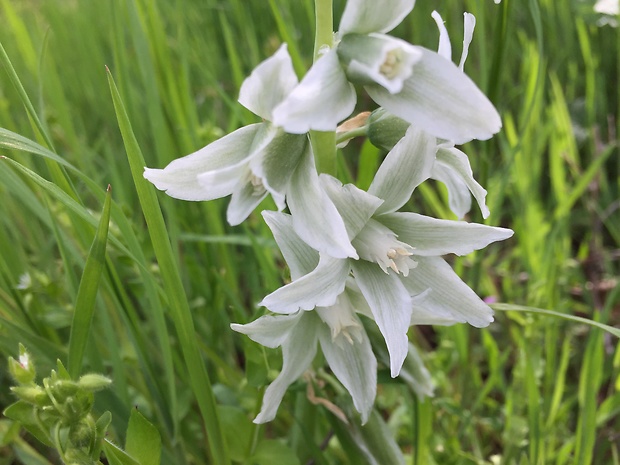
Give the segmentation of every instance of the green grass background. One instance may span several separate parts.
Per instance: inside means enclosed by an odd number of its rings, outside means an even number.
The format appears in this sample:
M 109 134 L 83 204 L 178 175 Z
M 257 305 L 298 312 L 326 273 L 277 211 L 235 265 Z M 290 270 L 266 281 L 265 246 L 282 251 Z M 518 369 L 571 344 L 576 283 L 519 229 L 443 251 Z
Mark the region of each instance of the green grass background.
M 266 350 L 229 329 L 230 322 L 247 323 L 264 312 L 254 304 L 289 276 L 258 209 L 243 226 L 231 228 L 223 221 L 227 200 L 195 204 L 168 198 L 140 180 L 140 150 L 147 166 L 160 167 L 257 118 L 235 102 L 240 85 L 253 68 L 287 40 L 299 75 L 312 64 L 313 6 L 311 0 L 107 0 L 0 0 L 0 41 L 6 52 L 0 62 L 0 155 L 0 195 L 0 407 L 13 402 L 5 357 L 17 354 L 18 341 L 28 346 L 42 375 L 68 357 L 71 326 L 81 278 L 109 183 L 113 201 L 106 259 L 89 330 L 86 323 L 72 331 L 90 331 L 80 372 L 103 372 L 114 380 L 113 388 L 97 395 L 96 410 L 113 412 L 111 438 L 121 444 L 131 409 L 135 405 L 159 429 L 163 440 L 162 464 L 226 463 L 215 450 L 239 463 L 364 464 L 354 439 L 370 444 L 373 431 L 352 436 L 326 409 L 309 403 L 303 380 L 292 385 L 274 422 L 261 426 L 252 425 L 266 384 L 276 375 L 282 361 L 277 350 Z M 439 36 L 430 12 L 438 8 L 450 30 L 455 58 L 460 54 L 464 10 L 477 16 L 476 30 L 465 70 L 499 108 L 505 127 L 493 140 L 465 145 L 478 180 L 489 190 L 490 224 L 514 228 L 515 238 L 451 262 L 462 278 L 481 296 L 510 304 L 548 309 L 613 325 L 620 324 L 619 286 L 620 230 L 620 163 L 618 159 L 619 29 L 600 25 L 588 1 L 505 0 L 500 6 L 489 0 L 419 0 L 413 12 L 392 34 L 434 50 Z M 410 333 L 437 385 L 435 397 L 420 403 L 405 385 L 381 367 L 377 409 L 410 464 L 620 464 L 620 351 L 615 337 L 584 324 L 504 306 L 489 329 L 412 327 Z M 58 464 L 54 454 L 23 434 L 7 419 L 0 419 L 0 464 Z M 366 188 L 383 154 L 362 140 L 351 143 L 341 158 L 339 176 Z M 410 208 L 442 218 L 450 218 L 445 189 L 429 180 L 415 193 Z M 315 393 L 346 409 L 349 401 L 317 359 Z M 125 125 L 123 142 L 104 66 L 108 65 L 132 127 Z M 223 444 L 209 444 L 204 437 L 211 427 L 221 431 Z M 359 110 L 373 109 L 371 101 L 360 92 Z M 208 414 L 216 399 L 219 418 Z M 345 2 L 335 1 L 336 20 Z M 166 227 L 159 219 L 156 198 L 160 203 Z M 472 210 L 470 220 L 483 220 Z

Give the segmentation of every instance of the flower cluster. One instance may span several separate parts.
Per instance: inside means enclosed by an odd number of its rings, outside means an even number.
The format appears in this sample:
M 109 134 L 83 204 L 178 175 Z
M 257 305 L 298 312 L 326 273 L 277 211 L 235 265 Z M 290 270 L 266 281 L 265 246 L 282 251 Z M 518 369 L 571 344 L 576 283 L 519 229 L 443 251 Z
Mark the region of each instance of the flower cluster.
M 387 346 L 391 376 L 397 377 L 411 348 L 406 334 L 410 325 L 467 323 L 480 328 L 494 320 L 492 310 L 458 277 L 442 257 L 446 254 L 464 255 L 511 236 L 512 230 L 467 222 L 437 219 L 402 210 L 421 183 L 432 177 L 448 186 L 450 209 L 461 219 L 470 209 L 473 194 L 485 218 L 490 214 L 485 202 L 486 192 L 474 179 L 467 155 L 454 146 L 475 139 L 488 139 L 502 127 L 496 109 L 462 70 L 475 24 L 473 15 L 465 14 L 464 50 L 458 66 L 452 62 L 450 41 L 439 13 L 432 13 L 440 31 L 439 51 L 435 52 L 386 35 L 412 11 L 415 0 L 396 0 L 386 7 L 385 2 L 373 0 L 348 0 L 332 47 L 326 50 L 299 82 L 285 45 L 258 66 L 241 86 L 239 102 L 264 120 L 240 129 L 194 153 L 174 161 L 163 169 L 146 169 L 143 176 L 172 197 L 188 200 L 209 200 L 232 195 L 227 215 L 230 225 L 241 224 L 269 193 L 280 211 L 262 213 L 288 265 L 292 281 L 266 296 L 260 304 L 272 312 L 247 325 L 232 324 L 232 328 L 266 347 L 282 347 L 283 366 L 278 378 L 267 388 L 256 423 L 272 420 L 289 385 L 303 374 L 312 363 L 319 345 L 332 371 L 350 393 L 364 423 L 368 418 L 375 398 L 377 362 L 360 315 L 375 322 Z M 351 115 L 356 104 L 355 84 L 360 84 L 380 107 L 365 121 L 366 135 L 376 145 L 389 151 L 367 191 L 317 171 L 308 131 L 335 131 L 339 123 Z

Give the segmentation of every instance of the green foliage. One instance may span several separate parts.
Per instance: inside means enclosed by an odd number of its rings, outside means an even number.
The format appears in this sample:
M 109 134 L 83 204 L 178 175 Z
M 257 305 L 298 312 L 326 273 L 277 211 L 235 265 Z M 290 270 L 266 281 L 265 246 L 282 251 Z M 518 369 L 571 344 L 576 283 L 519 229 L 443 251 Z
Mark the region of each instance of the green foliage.
M 581 318 L 614 328 L 620 324 L 617 278 L 620 236 L 618 140 L 620 32 L 608 26 L 599 27 L 590 2 L 453 0 L 437 3 L 419 0 L 412 14 L 394 34 L 434 50 L 439 35 L 429 13 L 436 7 L 442 14 L 458 54 L 463 10 L 477 15 L 476 31 L 465 70 L 490 97 L 502 114 L 504 129 L 495 139 L 466 146 L 477 179 L 489 189 L 490 224 L 514 228 L 514 239 L 452 262 L 459 275 L 482 296 L 513 305 L 497 306 L 496 322 L 484 330 L 465 327 L 413 328 L 410 333 L 436 383 L 435 397 L 419 403 L 408 385 L 381 367 L 376 430 L 394 434 L 395 445 L 341 422 L 332 412 L 348 412 L 347 400 L 317 359 L 313 379 L 292 385 L 275 421 L 262 427 L 251 422 L 259 409 L 264 385 L 276 376 L 281 357 L 230 331 L 229 323 L 246 323 L 260 314 L 254 304 L 289 277 L 257 210 L 243 226 L 232 228 L 224 223 L 223 202 L 195 203 L 176 201 L 156 192 L 140 178 L 142 166 L 159 167 L 257 119 L 235 102 L 242 79 L 286 39 L 299 75 L 313 62 L 313 1 L 180 0 L 85 2 L 0 0 L 0 127 L 0 254 L 0 350 L 6 360 L 21 342 L 28 347 L 40 373 L 55 369 L 55 379 L 76 390 L 77 375 L 66 378 L 56 360 L 69 358 L 70 373 L 101 373 L 115 381 L 112 388 L 99 392 L 93 405 L 88 394 L 72 413 L 111 411 L 110 440 L 100 444 L 110 464 L 147 463 L 163 463 L 290 463 L 345 464 L 372 463 L 374 447 L 403 450 L 409 464 L 618 464 L 617 432 L 620 427 L 620 352 L 617 338 L 584 323 Z M 33 405 L 49 405 L 50 395 L 30 385 L 27 371 L 23 390 L 12 393 L 7 382 L 0 383 L 0 404 L 7 409 L 0 423 L 0 460 L 29 464 L 55 463 L 48 448 L 19 433 L 15 417 L 46 446 L 55 445 L 49 426 L 65 414 L 58 413 L 41 427 L 33 415 Z M 342 152 L 337 170 L 343 179 L 356 177 L 365 188 L 383 154 L 366 142 L 354 138 Z M 105 255 L 97 248 L 100 282 L 88 294 L 93 313 L 80 314 L 85 276 L 93 243 L 105 242 L 98 225 L 107 224 L 106 200 L 110 217 Z M 429 182 L 421 186 L 410 206 L 417 211 L 450 219 L 445 189 Z M 91 431 L 97 438 L 110 417 L 99 414 Z M 360 92 L 360 110 L 373 110 Z M 335 2 L 336 25 L 345 2 Z M 361 159 L 350 156 L 363 143 Z M 96 378 L 81 378 L 90 390 Z M 108 76 L 117 86 L 111 97 Z M 76 333 L 83 341 L 69 344 Z

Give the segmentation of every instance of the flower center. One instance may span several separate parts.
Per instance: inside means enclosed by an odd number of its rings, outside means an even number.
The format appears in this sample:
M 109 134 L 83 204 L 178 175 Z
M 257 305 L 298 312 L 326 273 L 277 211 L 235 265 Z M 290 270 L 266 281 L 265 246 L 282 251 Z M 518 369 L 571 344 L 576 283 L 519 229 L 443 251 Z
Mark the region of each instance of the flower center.
M 330 328 L 332 340 L 335 344 L 341 346 L 345 342 L 351 345 L 362 342 L 362 328 L 360 323 L 355 316 L 355 312 L 348 297 L 345 292 L 338 297 L 336 302 L 333 306 L 327 307 L 316 307 L 317 312 L 322 321 L 326 323 Z
M 392 79 L 400 75 L 402 71 L 403 56 L 403 52 L 401 48 L 396 48 L 387 52 L 385 60 L 379 69 L 380 73 L 389 79 Z
M 370 219 L 355 238 L 352 243 L 361 259 L 377 263 L 386 274 L 389 268 L 397 273 L 402 273 L 404 277 L 408 276 L 410 269 L 414 268 L 418 264 L 411 257 L 413 254 L 413 247 L 396 239 L 396 234 L 388 228 L 375 220 Z
M 253 190 L 253 195 L 257 197 L 262 196 L 266 191 L 266 189 L 263 183 L 261 178 L 257 176 L 253 173 L 252 174 L 251 172 L 249 181 L 252 186 Z

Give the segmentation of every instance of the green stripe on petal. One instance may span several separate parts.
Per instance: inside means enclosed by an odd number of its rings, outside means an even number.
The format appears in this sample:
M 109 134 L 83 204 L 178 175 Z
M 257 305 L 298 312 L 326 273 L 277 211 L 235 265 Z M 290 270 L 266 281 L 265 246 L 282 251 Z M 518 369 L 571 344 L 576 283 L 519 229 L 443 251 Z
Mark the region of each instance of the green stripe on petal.
M 375 218 L 393 231 L 401 241 L 406 243 L 413 247 L 414 256 L 437 256 L 452 253 L 459 255 L 465 255 L 485 247 L 490 243 L 507 239 L 513 235 L 513 231 L 508 229 L 461 221 L 443 220 L 408 212 L 398 212 L 379 216 Z
M 390 356 L 390 369 L 392 378 L 398 376 L 408 350 L 408 343 L 407 332 L 411 318 L 412 306 L 412 300 L 409 293 L 402 283 L 397 275 L 392 273 L 386 274 L 374 263 L 359 261 L 352 264 L 353 271 L 357 284 L 372 310 L 373 316 L 386 342 Z
M 437 150 L 437 143 L 436 138 L 414 126 L 410 126 L 405 135 L 388 154 L 378 170 L 370 187 L 368 193 L 384 200 L 383 204 L 378 207 L 376 214 L 396 211 L 408 201 L 416 187 L 430 177 Z

